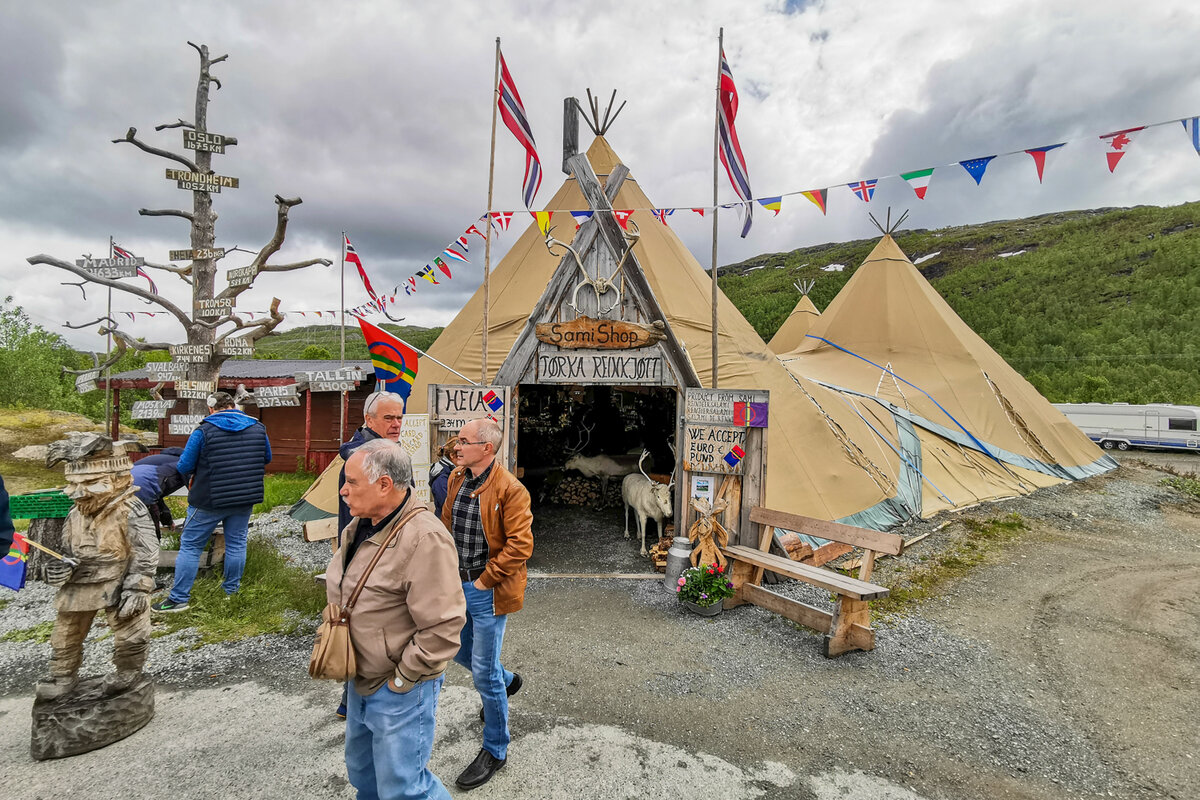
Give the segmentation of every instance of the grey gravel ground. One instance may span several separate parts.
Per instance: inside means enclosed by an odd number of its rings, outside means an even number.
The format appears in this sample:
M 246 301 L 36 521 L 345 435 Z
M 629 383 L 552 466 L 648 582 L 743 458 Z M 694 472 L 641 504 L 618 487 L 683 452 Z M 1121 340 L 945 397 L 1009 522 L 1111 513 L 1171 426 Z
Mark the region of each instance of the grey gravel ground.
M 504 646 L 509 666 L 524 675 L 527 687 L 513 701 L 511 762 L 497 779 L 471 797 L 627 797 L 932 798 L 1192 797 L 1200 772 L 1188 755 L 1200 737 L 1190 712 L 1196 706 L 1195 598 L 1178 607 L 1149 605 L 1166 564 L 1183 597 L 1200 585 L 1200 533 L 1195 504 L 1158 484 L 1159 474 L 1135 466 L 1121 473 L 964 512 L 979 519 L 1018 512 L 1030 528 L 966 579 L 905 617 L 878 623 L 877 649 L 826 660 L 816 634 L 749 605 L 706 620 L 687 614 L 657 580 L 538 578 L 531 580 L 525 610 L 512 617 Z M 42 764 L 31 763 L 26 752 L 30 687 L 48 652 L 45 644 L 0 642 L 0 756 L 9 767 L 0 779 L 0 797 L 194 797 L 347 797 L 339 729 L 331 715 L 337 687 L 310 682 L 305 674 L 310 638 L 273 636 L 194 649 L 187 631 L 154 640 L 148 669 L 160 683 L 159 716 L 144 733 L 89 756 Z M 590 516 L 542 508 L 537 515 L 534 573 L 649 572 L 635 540 L 625 540 L 619 511 Z M 478 749 L 477 703 L 465 672 L 452 666 L 441 706 L 433 769 L 450 779 Z M 307 570 L 323 571 L 330 546 L 299 541 L 299 527 L 279 511 L 257 518 L 254 530 Z M 0 635 L 50 619 L 51 590 L 32 584 L 0 612 Z M 906 538 L 938 529 L 901 559 L 881 559 L 875 578 L 886 585 L 889 570 L 954 543 L 958 516 L 904 528 Z M 199 781 L 164 782 L 158 771 L 173 768 L 170 758 L 234 764 L 237 781 L 218 777 L 213 794 Z M 131 753 L 150 775 L 146 790 L 98 791 L 84 776 L 103 775 Z M 86 669 L 102 670 L 108 655 L 102 629 L 90 641 Z M 775 588 L 820 606 L 828 598 L 808 587 L 787 584 Z

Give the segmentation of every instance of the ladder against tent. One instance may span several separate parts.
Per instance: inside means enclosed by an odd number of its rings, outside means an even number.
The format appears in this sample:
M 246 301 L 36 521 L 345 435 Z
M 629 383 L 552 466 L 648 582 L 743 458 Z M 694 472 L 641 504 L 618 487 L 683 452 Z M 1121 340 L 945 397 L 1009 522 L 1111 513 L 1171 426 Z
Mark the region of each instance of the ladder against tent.
M 826 634 L 823 653 L 830 658 L 855 650 L 870 650 L 874 648 L 874 631 L 870 624 L 869 601 L 889 596 L 889 588 L 869 583 L 877 553 L 900 555 L 905 543 L 901 536 L 782 512 L 758 506 L 750 510 L 749 520 L 761 527 L 758 548 L 734 545 L 721 551 L 735 562 L 732 577 L 736 592 L 734 598 L 725 602 L 726 607 L 752 603 L 798 623 Z M 797 562 L 768 552 L 776 527 L 862 548 L 864 552 L 857 579 L 820 567 Z M 838 595 L 832 613 L 760 586 L 766 571 L 807 583 Z

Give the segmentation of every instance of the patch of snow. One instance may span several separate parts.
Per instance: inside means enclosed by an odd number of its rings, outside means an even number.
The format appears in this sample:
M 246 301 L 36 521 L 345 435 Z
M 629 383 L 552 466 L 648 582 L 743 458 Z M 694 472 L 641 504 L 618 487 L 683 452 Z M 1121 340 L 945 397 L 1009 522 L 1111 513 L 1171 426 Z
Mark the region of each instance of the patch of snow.
M 914 265 L 918 265 L 935 257 L 939 255 L 941 251 L 937 251 L 930 254 L 920 257 L 916 259 L 912 262 Z
M 1015 256 L 1022 254 L 1027 251 L 1023 249 L 1016 251 L 1001 253 L 997 257 L 1004 258 Z
M 750 273 L 748 272 L 759 270 L 765 268 L 765 265 L 761 265 L 753 267 L 745 269 L 743 274 Z
M 840 272 L 844 270 L 845 266 L 844 264 L 830 264 L 826 266 L 821 268 L 822 271 L 831 272 Z

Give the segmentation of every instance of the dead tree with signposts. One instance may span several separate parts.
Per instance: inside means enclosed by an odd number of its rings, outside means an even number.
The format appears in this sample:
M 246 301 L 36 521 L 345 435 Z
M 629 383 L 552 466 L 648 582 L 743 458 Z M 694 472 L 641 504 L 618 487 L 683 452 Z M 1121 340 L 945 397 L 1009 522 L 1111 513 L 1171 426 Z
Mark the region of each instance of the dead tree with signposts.
M 175 217 L 189 221 L 191 248 L 169 251 L 169 261 L 188 261 L 187 266 L 155 263 L 139 258 L 81 259 L 73 264 L 43 253 L 28 258 L 28 263 L 54 266 L 92 283 L 116 289 L 155 303 L 174 317 L 186 331 L 186 344 L 140 341 L 124 331 L 110 315 L 72 328 L 80 328 L 102 323 L 98 333 L 113 336 L 117 346 L 104 363 L 74 373 L 85 381 L 117 361 L 128 348 L 140 351 L 169 350 L 173 360 L 154 370 L 163 381 L 175 381 L 177 397 L 189 399 L 190 415 L 205 414 L 205 396 L 216 388 L 221 364 L 230 357 L 252 355 L 254 342 L 268 335 L 284 320 L 275 297 L 265 318 L 248 320 L 234 310 L 238 296 L 251 287 L 259 274 L 293 271 L 319 264 L 330 266 L 331 260 L 317 257 L 280 265 L 269 262 L 284 244 L 290 211 L 303 200 L 276 195 L 276 225 L 270 240 L 258 251 L 248 265 L 225 271 L 226 286 L 217 292 L 217 263 L 240 249 L 215 247 L 215 225 L 218 215 L 213 209 L 212 195 L 239 186 L 238 178 L 216 174 L 212 168 L 212 157 L 239 143 L 235 137 L 209 132 L 207 118 L 211 87 L 223 86 L 211 69 L 229 56 L 212 57 L 207 46 L 187 42 L 200 56 L 199 78 L 195 93 L 194 119 L 160 124 L 154 130 L 182 129 L 182 149 L 194 152 L 194 158 L 142 142 L 133 126 L 113 143 L 128 143 L 142 151 L 185 167 L 165 169 L 165 177 L 192 194 L 192 210 L 139 208 L 140 216 Z M 121 281 L 121 277 L 135 277 L 138 266 L 169 272 L 191 285 L 192 309 L 183 309 L 158 294 Z

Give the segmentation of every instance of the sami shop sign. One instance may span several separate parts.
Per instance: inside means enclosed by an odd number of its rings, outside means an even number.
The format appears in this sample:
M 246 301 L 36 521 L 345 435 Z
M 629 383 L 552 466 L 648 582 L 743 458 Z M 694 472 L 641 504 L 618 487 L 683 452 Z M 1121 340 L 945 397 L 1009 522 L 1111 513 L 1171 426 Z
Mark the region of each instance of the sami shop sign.
M 690 472 L 742 475 L 744 471 L 743 462 L 746 456 L 747 433 L 749 428 L 766 428 L 769 418 L 768 392 L 762 391 L 708 390 L 688 389 L 685 399 L 684 466 Z

